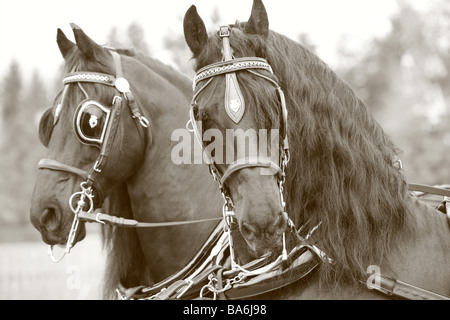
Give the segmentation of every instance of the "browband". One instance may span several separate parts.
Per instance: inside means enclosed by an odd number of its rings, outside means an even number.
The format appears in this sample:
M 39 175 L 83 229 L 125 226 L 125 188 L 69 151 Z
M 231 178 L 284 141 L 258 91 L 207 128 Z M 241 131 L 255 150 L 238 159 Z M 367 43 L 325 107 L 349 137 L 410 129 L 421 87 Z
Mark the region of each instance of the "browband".
M 273 73 L 272 69 L 265 59 L 257 57 L 247 57 L 243 58 L 236 58 L 232 60 L 229 60 L 215 63 L 202 68 L 199 70 L 194 78 L 193 83 L 194 88 L 197 86 L 198 82 L 218 75 L 242 70 L 255 69 L 263 69 Z
M 66 74 L 63 80 L 63 85 L 69 84 L 70 83 L 87 82 L 94 83 L 98 83 L 110 86 L 115 86 L 116 79 L 114 76 L 107 74 L 92 72 L 82 71 L 84 72 L 73 72 Z

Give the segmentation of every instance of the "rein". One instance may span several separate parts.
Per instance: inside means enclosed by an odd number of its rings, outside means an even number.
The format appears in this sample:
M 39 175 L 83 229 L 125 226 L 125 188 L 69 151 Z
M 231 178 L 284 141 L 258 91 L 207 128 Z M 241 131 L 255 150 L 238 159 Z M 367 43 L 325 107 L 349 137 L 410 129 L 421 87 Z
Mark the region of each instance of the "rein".
M 221 220 L 223 218 L 211 218 L 183 221 L 157 222 L 141 222 L 137 221 L 137 220 L 114 216 L 101 212 L 101 209 L 95 209 L 94 211 L 88 212 L 84 211 L 80 211 L 78 214 L 79 219 L 81 219 L 87 222 L 97 222 L 103 224 L 108 224 L 123 227 L 148 228 L 165 227 L 169 227 L 183 225 L 215 221 Z

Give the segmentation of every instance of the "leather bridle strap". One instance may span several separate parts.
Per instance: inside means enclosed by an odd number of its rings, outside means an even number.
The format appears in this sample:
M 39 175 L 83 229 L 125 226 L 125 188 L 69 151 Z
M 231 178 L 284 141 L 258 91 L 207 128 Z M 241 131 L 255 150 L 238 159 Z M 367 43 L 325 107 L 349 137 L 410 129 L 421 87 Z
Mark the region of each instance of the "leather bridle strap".
M 433 186 L 418 184 L 410 183 L 408 186 L 410 191 L 416 192 L 420 192 L 424 194 L 431 194 L 441 196 L 445 197 L 444 198 L 441 203 L 438 207 L 439 208 L 438 210 L 443 212 L 445 213 L 447 218 L 447 222 L 450 228 L 450 190 Z
M 64 86 L 65 85 L 72 83 L 84 82 L 91 83 L 98 83 L 109 86 L 113 87 L 115 86 L 116 78 L 113 76 L 108 74 L 93 72 L 83 71 L 81 72 L 72 72 L 66 75 L 62 82 Z
M 80 211 L 78 215 L 79 218 L 88 222 L 96 222 L 118 226 L 123 227 L 148 228 L 165 227 L 169 227 L 192 224 L 199 223 L 210 222 L 222 220 L 222 217 L 200 219 L 184 221 L 157 222 L 141 222 L 137 221 L 137 220 L 114 216 L 107 214 L 101 212 L 101 209 L 97 209 L 91 212 Z
M 377 274 L 374 280 L 376 280 L 371 283 L 362 281 L 361 282 L 369 286 L 370 289 L 374 289 L 380 292 L 389 296 L 396 296 L 404 299 L 415 300 L 450 300 L 450 297 L 439 294 L 432 291 L 421 288 L 401 281 L 397 279 L 385 276 L 381 274 Z M 372 275 L 368 278 L 372 277 Z
M 49 159 L 43 158 L 38 163 L 38 169 L 44 169 L 56 171 L 61 171 L 71 173 L 77 175 L 85 181 L 89 176 L 89 172 L 72 166 L 70 166 L 53 159 Z M 104 194 L 102 188 L 93 180 L 93 186 L 97 193 L 97 197 L 99 198 L 99 202 L 102 202 L 104 199 Z
M 87 171 L 71 166 L 67 165 L 55 160 L 51 159 L 41 159 L 38 163 L 38 169 L 46 169 L 58 171 L 63 171 L 67 172 L 72 173 L 79 176 L 84 179 L 86 179 L 89 173 Z
M 272 69 L 265 59 L 256 57 L 246 57 L 242 58 L 237 58 L 230 60 L 215 63 L 204 67 L 199 70 L 194 78 L 193 82 L 194 90 L 200 80 L 201 81 L 215 76 L 243 70 L 256 69 L 260 69 L 268 71 L 273 73 Z
M 100 153 L 95 163 L 93 168 L 91 170 L 87 179 L 94 181 L 94 177 L 99 173 L 100 173 L 104 164 L 104 159 L 109 155 L 114 137 L 117 131 L 118 126 L 121 112 L 122 110 L 122 98 L 115 96 L 113 103 L 113 107 L 110 120 L 101 149 Z
M 263 169 L 269 169 L 273 170 L 272 174 L 274 173 L 281 174 L 282 172 L 281 168 L 274 162 L 270 158 L 266 157 L 248 157 L 237 160 L 230 164 L 220 178 L 220 184 L 225 186 L 227 179 L 234 173 L 243 169 L 248 168 L 260 167 Z
M 420 184 L 410 183 L 409 182 L 408 187 L 410 191 L 420 192 L 424 193 L 437 195 L 446 197 L 450 197 L 450 190 L 445 189 L 426 185 Z

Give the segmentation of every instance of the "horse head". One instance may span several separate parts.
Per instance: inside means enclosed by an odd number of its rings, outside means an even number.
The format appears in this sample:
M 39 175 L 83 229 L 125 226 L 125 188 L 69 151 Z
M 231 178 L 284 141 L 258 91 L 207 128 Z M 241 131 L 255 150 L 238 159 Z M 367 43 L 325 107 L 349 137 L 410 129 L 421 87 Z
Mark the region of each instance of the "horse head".
M 249 20 L 246 24 L 221 27 L 218 33 L 208 36 L 204 23 L 193 5 L 187 12 L 184 19 L 184 32 L 186 41 L 195 58 L 197 75 L 194 79 L 195 91 L 191 109 L 191 120 L 198 137 L 210 159 L 212 172 L 223 186 L 224 195 L 228 200 L 227 206 L 233 207 L 238 223 L 240 232 L 248 245 L 253 256 L 278 256 L 281 251 L 284 236 L 289 220 L 285 212 L 284 201 L 282 196 L 285 168 L 289 159 L 287 137 L 287 114 L 284 97 L 270 66 L 264 58 L 264 40 L 269 34 L 267 14 L 261 3 L 257 2 L 254 6 Z M 214 139 L 209 139 L 215 131 Z M 220 147 L 218 141 L 224 142 Z M 212 143 L 202 143 L 208 140 Z
M 150 143 L 149 122 L 141 113 L 140 103 L 144 100 L 143 80 L 139 70 L 141 66 L 136 60 L 120 55 L 116 51 L 100 46 L 91 39 L 77 26 L 72 24 L 76 44 L 69 40 L 59 28 L 57 34 L 57 43 L 65 62 L 65 75 L 63 81 L 63 88 L 54 101 L 54 106 L 45 111 L 39 126 L 39 137 L 44 146 L 48 148 L 47 158 L 39 162 L 39 170 L 33 194 L 30 215 L 31 222 L 41 233 L 43 241 L 51 245 L 62 245 L 69 241 L 71 246 L 85 237 L 84 223 L 76 229 L 74 216 L 81 211 L 91 212 L 102 206 L 103 202 L 112 190 L 134 174 L 145 156 L 146 144 Z M 133 96 L 133 92 L 140 95 Z

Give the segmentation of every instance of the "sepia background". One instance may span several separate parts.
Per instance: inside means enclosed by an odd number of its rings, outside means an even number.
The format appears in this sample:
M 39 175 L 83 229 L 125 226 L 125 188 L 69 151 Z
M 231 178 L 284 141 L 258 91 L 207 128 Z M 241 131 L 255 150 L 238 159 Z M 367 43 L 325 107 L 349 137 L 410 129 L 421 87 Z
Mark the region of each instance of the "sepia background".
M 87 238 L 73 249 L 71 254 L 58 264 L 52 263 L 46 253 L 47 248 L 29 222 L 29 206 L 37 171 L 37 162 L 45 156 L 46 150 L 39 142 L 37 128 L 41 114 L 50 105 L 61 86 L 63 60 L 56 44 L 56 29 L 61 28 L 69 38 L 73 39 L 69 23 L 76 23 L 97 43 L 118 47 L 133 47 L 166 63 L 191 76 L 190 53 L 183 38 L 182 21 L 184 13 L 194 3 L 210 32 L 219 26 L 249 19 L 252 0 L 229 0 L 225 2 L 202 0 L 141 1 L 91 0 L 64 1 L 58 0 L 17 0 L 0 2 L 0 295 L 0 299 L 99 299 L 104 260 L 98 226 L 89 226 Z M 270 28 L 302 43 L 316 53 L 354 89 L 394 141 L 403 151 L 402 159 L 405 173 L 410 182 L 429 184 L 450 184 L 450 2 L 446 0 L 315 0 L 265 0 L 269 18 Z

